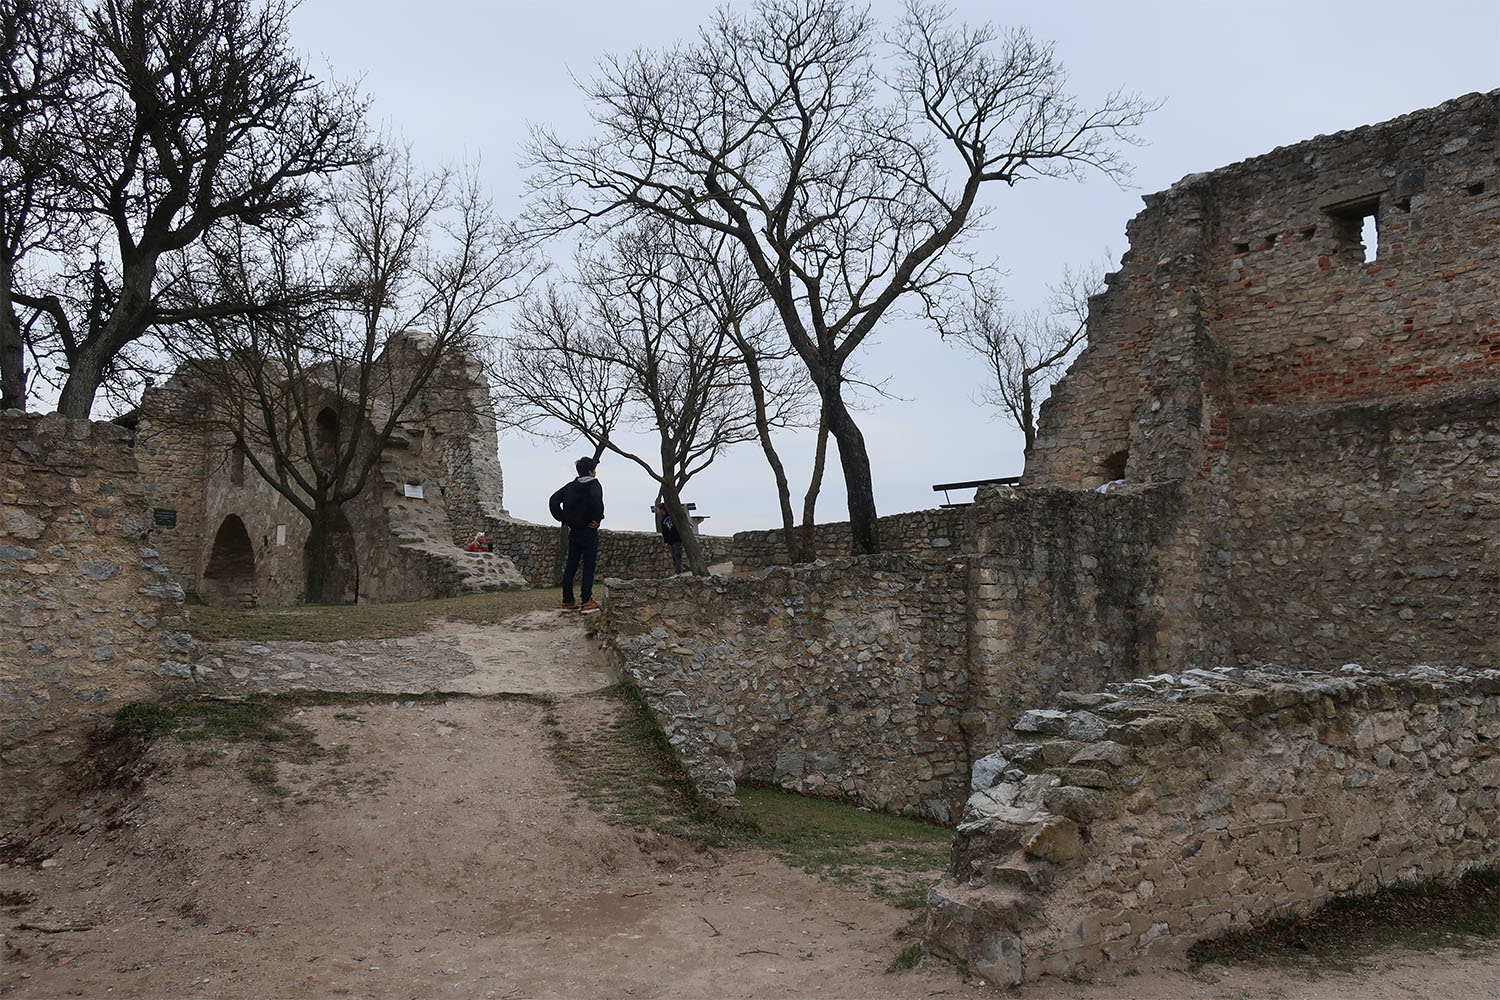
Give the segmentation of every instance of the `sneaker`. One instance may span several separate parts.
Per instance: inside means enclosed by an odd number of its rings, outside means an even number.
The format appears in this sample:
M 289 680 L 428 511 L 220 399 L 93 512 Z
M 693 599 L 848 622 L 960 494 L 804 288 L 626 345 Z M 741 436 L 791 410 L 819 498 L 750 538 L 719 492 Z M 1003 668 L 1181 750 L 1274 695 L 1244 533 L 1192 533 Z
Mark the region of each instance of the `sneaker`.
M 600 611 L 600 605 L 596 600 L 590 599 L 582 604 L 580 609 L 581 613 L 586 614 L 594 613 Z
M 576 601 L 564 601 L 561 606 L 562 611 L 567 612 L 577 610 L 578 606 Z

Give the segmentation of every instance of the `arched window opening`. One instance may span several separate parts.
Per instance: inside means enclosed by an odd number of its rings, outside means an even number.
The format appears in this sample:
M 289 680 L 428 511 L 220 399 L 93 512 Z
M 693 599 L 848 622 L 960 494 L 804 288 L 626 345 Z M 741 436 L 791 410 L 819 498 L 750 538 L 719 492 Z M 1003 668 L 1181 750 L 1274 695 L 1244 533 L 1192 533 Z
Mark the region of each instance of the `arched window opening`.
M 252 544 L 242 519 L 232 514 L 225 517 L 217 530 L 199 590 L 200 597 L 207 604 L 229 607 L 248 608 L 255 606 L 255 558 Z

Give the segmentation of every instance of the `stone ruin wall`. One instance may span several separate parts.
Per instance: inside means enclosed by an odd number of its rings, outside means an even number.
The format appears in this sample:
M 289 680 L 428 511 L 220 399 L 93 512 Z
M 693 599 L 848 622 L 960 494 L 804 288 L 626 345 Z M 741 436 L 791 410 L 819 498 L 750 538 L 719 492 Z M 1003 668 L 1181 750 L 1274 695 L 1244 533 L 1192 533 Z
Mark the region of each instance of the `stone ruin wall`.
M 1189 451 L 1216 453 L 1257 407 L 1297 408 L 1389 398 L 1416 399 L 1440 389 L 1500 379 L 1500 319 L 1496 316 L 1500 179 L 1495 146 L 1500 91 L 1464 97 L 1381 124 L 1302 142 L 1213 172 L 1187 176 L 1167 191 L 1144 198 L 1147 206 L 1126 228 L 1130 247 L 1104 293 L 1091 300 L 1087 347 L 1041 409 L 1037 446 L 1026 467 L 1026 484 L 1089 488 L 1105 481 L 1109 458 L 1126 453 L 1128 479 L 1183 478 L 1213 469 L 1183 463 Z M 1366 210 L 1379 219 L 1378 257 L 1366 264 L 1357 223 Z
M 487 520 L 486 532 L 496 553 L 509 558 L 529 586 L 556 586 L 561 577 L 565 549 L 559 549 L 560 524 L 545 525 L 506 517 Z M 673 574 L 670 553 L 657 532 L 621 531 L 601 527 L 595 579 L 630 579 L 665 577 Z M 731 558 L 733 553 L 731 538 L 700 533 L 699 538 L 710 565 Z
M 977 747 L 995 741 L 1021 707 L 1045 701 L 1063 689 L 1089 690 L 1161 670 L 1171 648 L 1169 636 L 1183 626 L 1167 603 L 1170 588 L 1165 581 L 1183 572 L 1172 536 L 1181 507 L 1180 490 L 1172 483 L 1108 493 L 1046 489 L 984 491 L 968 511 L 965 552 L 970 568 L 969 665 L 976 717 L 970 733 Z
M 929 893 L 926 947 L 1000 984 L 1014 984 L 1044 975 L 1074 975 L 1112 963 L 1182 954 L 1193 942 L 1281 917 L 1309 912 L 1339 893 L 1373 890 L 1399 879 L 1453 878 L 1474 867 L 1494 864 L 1500 845 L 1500 671 L 1451 671 L 1424 667 L 1385 675 L 1347 664 L 1340 673 L 1272 672 L 1225 668 L 1158 677 L 1058 699 L 1064 709 L 1026 712 L 1016 722 L 1017 738 L 975 766 L 974 789 L 956 834 L 952 868 Z
M 958 554 L 935 559 L 895 553 L 768 569 L 759 578 L 612 582 L 602 624 L 604 634 L 676 749 L 701 802 L 731 812 L 734 782 L 746 780 L 946 821 L 957 815 L 974 746 L 989 747 L 1020 708 L 1072 686 L 1095 688 L 1155 670 L 1167 618 L 1160 576 L 1174 569 L 1162 549 L 1178 504 L 1178 490 L 1166 485 L 1112 495 L 1058 490 L 985 491 L 956 526 L 945 510 L 945 527 L 963 546 Z M 932 527 L 926 511 L 907 516 L 914 529 Z
M 1130 248 L 1105 292 L 1091 301 L 1088 346 L 1046 403 L 1024 481 L 1029 486 L 1092 487 L 1108 479 L 1183 481 L 1185 502 L 1173 543 L 1185 570 L 1163 597 L 1177 623 L 1163 668 L 1191 662 L 1274 662 L 1310 667 L 1347 657 L 1378 665 L 1406 665 L 1417 650 L 1428 663 L 1495 665 L 1500 585 L 1495 556 L 1500 524 L 1496 386 L 1500 384 L 1500 181 L 1496 165 L 1497 93 L 1471 95 L 1390 122 L 1319 138 L 1183 181 L 1155 196 L 1129 226 Z M 1377 259 L 1365 263 L 1358 220 L 1367 211 L 1379 219 Z M 1229 623 L 1219 635 L 1204 620 Z
M 15 826 L 40 814 L 72 778 L 71 769 L 85 759 L 91 734 L 125 704 L 167 697 L 190 673 L 183 596 L 153 545 L 151 500 L 139 477 L 126 431 L 117 426 L 13 411 L 0 411 L 0 788 L 0 829 Z
M 1353 661 L 1381 667 L 1424 663 L 1463 667 L 1500 667 L 1500 381 L 1466 390 L 1450 389 L 1418 402 L 1362 402 L 1303 414 L 1263 409 L 1243 420 L 1244 436 L 1229 443 L 1235 491 L 1214 498 L 1208 513 L 1222 531 L 1221 629 L 1237 665 L 1268 661 L 1296 667 Z
M 945 559 L 961 550 L 966 516 L 963 506 L 900 513 L 877 518 L 876 529 L 882 551 L 907 553 L 926 558 Z M 731 548 L 736 571 L 757 570 L 770 566 L 788 564 L 789 558 L 784 540 L 784 528 L 736 532 L 733 536 Z M 847 521 L 813 525 L 813 547 L 816 557 L 833 558 L 848 555 L 852 548 L 852 535 Z
M 1064 737 L 1000 750 L 1001 783 L 982 760 L 951 875 L 929 901 L 929 945 L 1002 983 L 1094 966 L 1110 958 L 1181 951 L 1191 941 L 1404 875 L 1450 876 L 1495 858 L 1496 661 L 1500 661 L 1500 438 L 1500 350 L 1494 306 L 1500 249 L 1495 137 L 1500 91 L 1296 146 L 1184 181 L 1148 202 L 1130 227 L 1131 250 L 1090 309 L 1089 344 L 1043 409 L 1039 441 L 1027 464 L 1024 495 L 1041 486 L 1089 487 L 1123 477 L 1122 501 L 1149 482 L 1172 482 L 1177 493 L 1148 552 L 1157 565 L 1143 593 L 1140 669 L 1166 684 L 1064 700 L 1084 713 L 1026 716 L 1016 727 Z M 1394 672 L 1425 662 L 1405 679 L 1318 674 L 1350 660 Z M 1380 216 L 1378 256 L 1366 264 L 1356 222 L 1365 210 Z M 1036 627 L 1076 604 L 1053 600 L 1022 615 Z M 1300 677 L 1243 671 L 1263 663 L 1310 671 Z
M 492 519 L 504 517 L 494 425 L 476 416 L 488 405 L 487 390 L 458 373 L 448 372 L 414 403 L 410 418 L 398 425 L 363 494 L 342 505 L 349 529 L 347 569 L 330 582 L 329 600 L 388 602 L 418 600 L 518 585 L 523 581 L 503 556 L 465 553 L 461 548 Z M 309 531 L 306 516 L 260 477 L 248 461 L 236 472 L 231 438 L 204 419 L 212 403 L 204 392 L 181 374 L 144 398 L 135 439 L 143 477 L 157 486 L 156 506 L 177 510 L 177 525 L 162 528 L 164 558 L 182 580 L 211 603 L 282 605 L 300 603 L 304 590 L 303 548 Z M 218 532 L 228 517 L 238 518 L 248 534 L 254 565 L 252 578 L 214 579 L 212 556 Z M 403 354 L 421 346 L 404 336 L 387 345 L 388 362 L 399 368 Z M 424 497 L 404 496 L 407 483 L 422 484 Z
M 761 577 L 613 581 L 600 623 L 613 650 L 682 760 L 700 803 L 717 812 L 736 815 L 735 783 L 751 782 L 949 821 L 966 797 L 968 764 L 961 718 L 969 703 L 966 651 L 967 566 L 960 560 L 934 564 L 898 553 L 771 569 Z

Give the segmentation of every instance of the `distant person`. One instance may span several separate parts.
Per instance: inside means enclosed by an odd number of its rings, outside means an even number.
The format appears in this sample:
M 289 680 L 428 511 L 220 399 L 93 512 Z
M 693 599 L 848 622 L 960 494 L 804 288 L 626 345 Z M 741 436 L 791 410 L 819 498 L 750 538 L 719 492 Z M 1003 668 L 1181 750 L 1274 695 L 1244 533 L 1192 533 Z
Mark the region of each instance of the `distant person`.
M 602 489 L 596 476 L 597 460 L 591 457 L 582 457 L 574 464 L 579 476 L 555 492 L 549 499 L 549 508 L 554 519 L 568 526 L 568 551 L 562 587 L 563 611 L 580 610 L 585 614 L 599 611 L 599 605 L 591 596 L 598 549 L 598 528 L 604 516 Z M 581 565 L 582 569 L 580 596 L 582 600 L 581 606 L 574 602 L 574 579 Z
M 487 553 L 492 551 L 491 543 L 483 532 L 479 532 L 471 542 L 467 545 L 465 550 L 469 552 L 482 552 Z
M 684 549 L 680 534 L 664 503 L 658 502 L 656 509 L 659 521 L 659 530 L 662 535 L 664 543 L 670 552 L 675 574 L 681 574 Z

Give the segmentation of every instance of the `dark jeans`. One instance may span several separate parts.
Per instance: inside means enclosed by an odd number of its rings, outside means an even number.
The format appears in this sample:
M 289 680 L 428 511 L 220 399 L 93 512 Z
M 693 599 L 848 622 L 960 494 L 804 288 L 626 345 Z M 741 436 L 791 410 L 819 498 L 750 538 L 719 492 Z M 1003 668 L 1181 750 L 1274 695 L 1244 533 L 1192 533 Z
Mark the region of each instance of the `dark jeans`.
M 679 541 L 674 543 L 668 543 L 674 568 L 674 573 L 681 573 L 684 553 L 683 543 Z
M 569 526 L 568 550 L 562 585 L 562 596 L 564 603 L 572 603 L 574 599 L 574 577 L 582 565 L 581 600 L 585 603 L 591 599 L 597 555 L 599 534 L 596 528 Z

